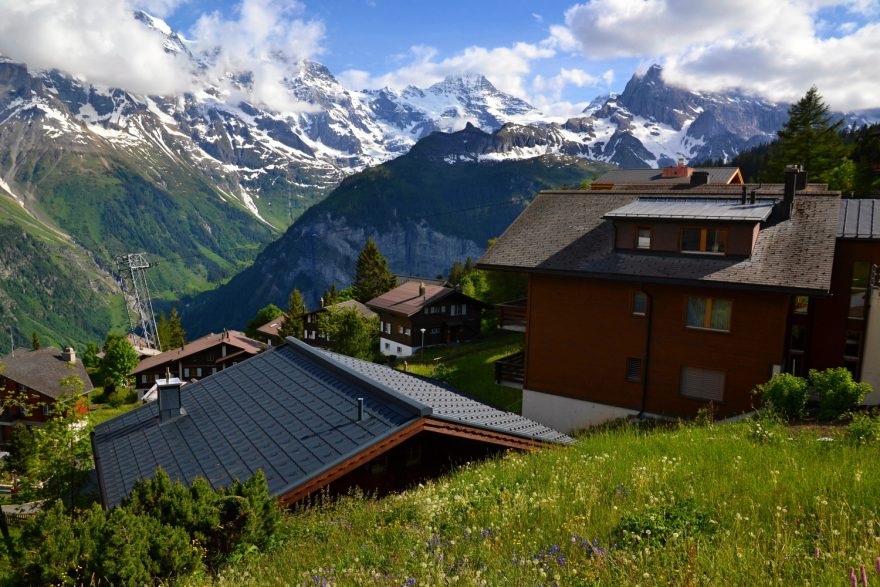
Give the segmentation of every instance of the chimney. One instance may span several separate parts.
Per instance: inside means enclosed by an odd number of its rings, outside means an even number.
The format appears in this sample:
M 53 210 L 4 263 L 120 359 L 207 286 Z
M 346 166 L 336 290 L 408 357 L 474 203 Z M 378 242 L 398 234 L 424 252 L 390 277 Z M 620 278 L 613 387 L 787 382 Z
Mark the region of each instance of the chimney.
M 752 189 L 750 193 L 749 198 L 749 203 L 751 204 L 755 204 L 756 202 L 756 190 Z
M 743 184 L 741 193 L 740 204 L 744 206 L 747 202 L 747 186 Z
M 76 364 L 76 356 L 75 351 L 72 346 L 68 346 L 63 349 L 62 353 L 62 357 L 65 362 L 72 364 Z
M 679 159 L 677 166 L 668 166 L 663 168 L 661 172 L 661 177 L 666 178 L 682 178 L 691 176 L 694 170 L 686 165 L 683 159 Z
M 802 170 L 799 165 L 786 165 L 784 173 L 784 193 L 782 205 L 782 211 L 784 219 L 790 218 L 795 194 L 797 190 L 798 177 Z
M 797 174 L 796 185 L 796 190 L 801 191 L 799 190 L 804 190 L 807 186 L 807 171 L 801 167 Z
M 359 398 L 355 401 L 357 401 L 357 421 L 361 422 L 365 420 L 364 405 L 364 398 Z
M 419 286 L 419 296 L 425 297 L 426 293 L 426 287 L 424 283 L 425 282 L 421 282 Z
M 320 307 L 323 309 L 325 305 L 325 301 L 323 295 L 320 299 Z
M 164 424 L 172 421 L 186 414 L 181 405 L 181 389 L 182 383 L 180 379 L 176 377 L 171 377 L 170 369 L 166 368 L 166 375 L 165 379 L 157 379 L 156 382 L 158 395 L 159 423 Z
M 709 183 L 709 172 L 703 171 L 692 171 L 690 178 L 690 185 L 692 186 L 705 185 Z

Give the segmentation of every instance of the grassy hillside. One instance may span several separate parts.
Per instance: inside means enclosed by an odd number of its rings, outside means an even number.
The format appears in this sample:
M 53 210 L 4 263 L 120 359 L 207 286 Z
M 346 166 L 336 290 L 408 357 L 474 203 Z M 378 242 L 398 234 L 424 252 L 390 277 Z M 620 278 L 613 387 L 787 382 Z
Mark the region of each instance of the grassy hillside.
M 876 447 L 850 445 L 832 430 L 770 428 L 745 423 L 727 426 L 677 427 L 647 431 L 634 428 L 601 431 L 580 439 L 575 447 L 509 456 L 469 467 L 445 479 L 378 501 L 354 497 L 294 512 L 285 518 L 283 542 L 268 554 L 248 556 L 215 579 L 218 585 L 705 585 L 848 585 L 850 569 L 865 564 L 872 584 L 879 580 L 873 569 L 880 551 L 880 469 L 876 465 Z
M 13 332 L 17 346 L 29 346 L 31 334 L 37 331 L 43 344 L 59 346 L 70 344 L 80 346 L 85 342 L 102 340 L 112 325 L 121 323 L 125 316 L 122 301 L 109 278 L 84 251 L 34 219 L 12 200 L 0 195 L 0 320 L 4 330 L 0 345 L 0 355 L 9 352 L 9 328 Z

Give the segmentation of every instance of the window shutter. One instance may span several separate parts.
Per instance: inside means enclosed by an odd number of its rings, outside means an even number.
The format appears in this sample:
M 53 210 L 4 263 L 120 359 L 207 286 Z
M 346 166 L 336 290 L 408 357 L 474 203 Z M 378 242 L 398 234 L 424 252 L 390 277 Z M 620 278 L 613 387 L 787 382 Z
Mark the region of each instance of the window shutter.
M 725 372 L 689 367 L 682 367 L 681 371 L 680 390 L 681 395 L 694 398 L 714 401 L 719 402 L 723 401 L 725 378 Z

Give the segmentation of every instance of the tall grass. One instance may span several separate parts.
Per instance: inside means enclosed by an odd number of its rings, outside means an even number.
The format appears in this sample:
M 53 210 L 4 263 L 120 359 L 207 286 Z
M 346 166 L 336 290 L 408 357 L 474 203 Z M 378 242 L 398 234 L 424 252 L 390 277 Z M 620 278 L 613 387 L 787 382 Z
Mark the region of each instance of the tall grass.
M 754 424 L 646 430 L 631 427 L 601 431 L 582 437 L 574 447 L 525 454 L 511 453 L 502 458 L 469 466 L 444 479 L 378 501 L 356 496 L 295 511 L 287 516 L 279 545 L 268 553 L 245 558 L 213 579 L 218 585 L 439 585 L 443 584 L 530 585 L 807 585 L 848 584 L 850 568 L 866 564 L 872 585 L 880 580 L 874 569 L 880 550 L 880 475 L 876 448 L 853 445 L 843 439 L 823 440 L 818 431 L 778 428 L 756 434 Z

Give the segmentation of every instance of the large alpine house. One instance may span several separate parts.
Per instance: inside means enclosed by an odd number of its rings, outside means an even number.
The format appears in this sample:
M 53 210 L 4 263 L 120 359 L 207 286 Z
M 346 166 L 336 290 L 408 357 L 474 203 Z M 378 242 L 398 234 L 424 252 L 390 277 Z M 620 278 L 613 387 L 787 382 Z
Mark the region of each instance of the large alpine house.
M 355 486 L 377 492 L 398 489 L 448 469 L 451 463 L 478 458 L 509 448 L 526 450 L 553 444 L 571 444 L 572 438 L 518 415 L 495 409 L 440 383 L 397 371 L 391 368 L 316 349 L 289 337 L 286 343 L 181 389 L 173 379 L 161 386 L 159 400 L 97 426 L 92 439 L 102 503 L 111 508 L 124 500 L 137 480 L 151 478 L 159 467 L 186 484 L 202 476 L 214 487 L 228 486 L 235 479 L 245 480 L 261 469 L 266 476 L 270 491 L 284 504 L 293 503 L 324 487 L 337 494 Z

